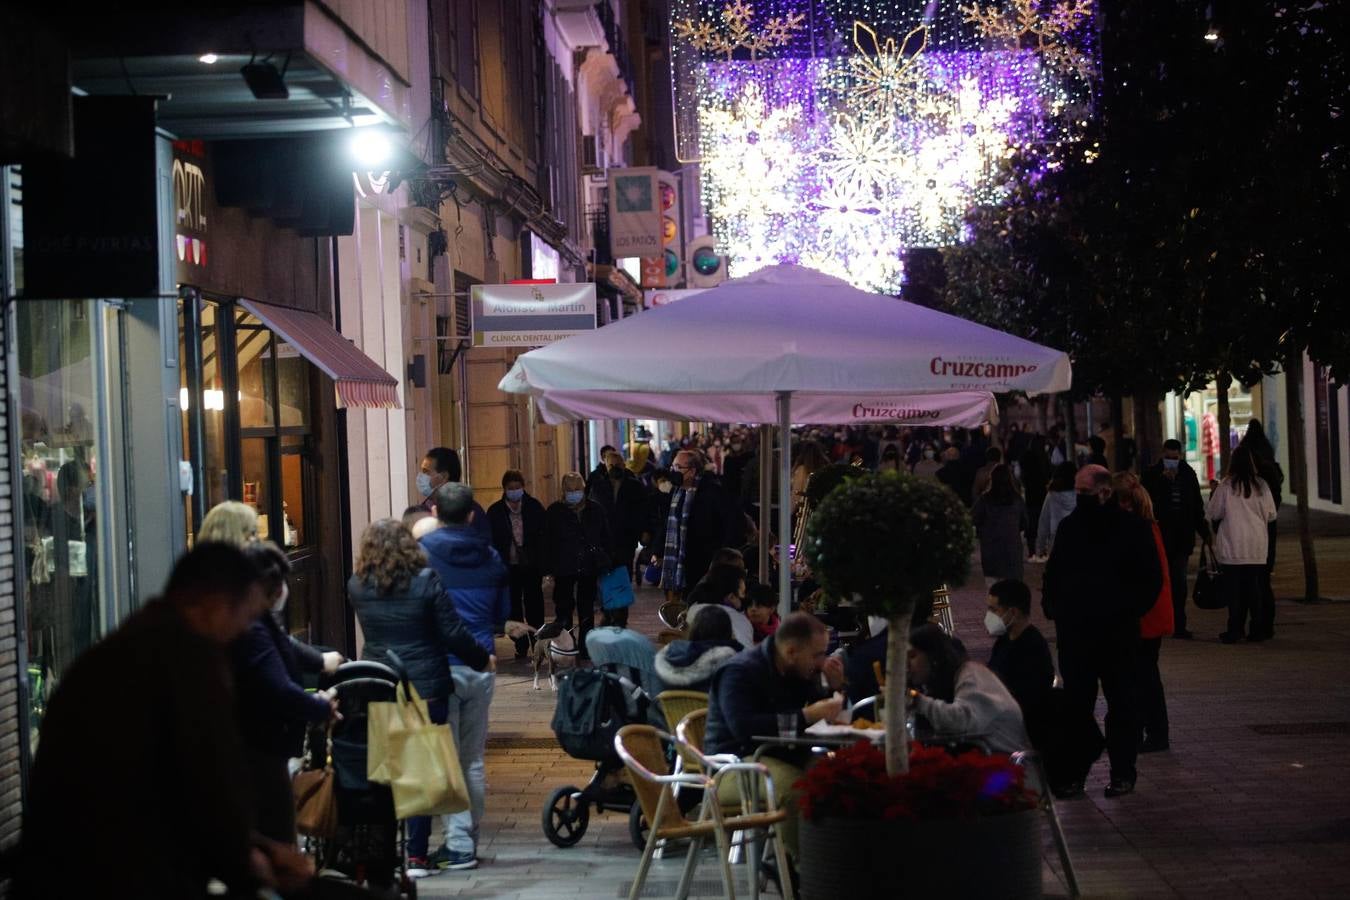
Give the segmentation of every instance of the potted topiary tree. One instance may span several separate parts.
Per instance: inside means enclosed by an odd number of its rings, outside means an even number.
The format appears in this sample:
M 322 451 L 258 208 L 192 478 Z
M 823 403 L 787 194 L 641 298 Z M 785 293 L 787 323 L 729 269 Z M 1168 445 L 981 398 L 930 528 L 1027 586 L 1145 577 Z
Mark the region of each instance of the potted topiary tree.
M 966 576 L 975 538 L 967 509 L 948 488 L 904 474 L 883 473 L 841 483 L 820 502 L 808 526 L 804 549 L 813 573 L 828 594 L 851 598 L 866 612 L 889 621 L 884 692 L 885 757 L 867 741 L 822 760 L 797 781 L 802 816 L 799 845 L 803 900 L 848 897 L 852 900 L 937 895 L 962 897 L 1039 896 L 1041 863 L 1034 795 L 1025 788 L 1022 769 L 1005 756 L 987 756 L 977 751 L 950 758 L 945 748 L 919 748 L 911 761 L 905 713 L 910 624 L 916 607 L 931 607 L 931 593 L 943 584 L 960 584 Z
M 887 661 L 884 694 L 887 773 L 893 776 L 908 772 L 908 743 L 904 717 L 910 620 L 917 603 L 931 603 L 932 592 L 944 584 L 959 584 L 965 579 L 974 547 L 974 531 L 968 512 L 958 497 L 944 486 L 903 473 L 881 473 L 844 481 L 821 501 L 808 524 L 805 552 L 813 574 L 826 593 L 837 597 L 852 597 L 865 613 L 888 620 Z

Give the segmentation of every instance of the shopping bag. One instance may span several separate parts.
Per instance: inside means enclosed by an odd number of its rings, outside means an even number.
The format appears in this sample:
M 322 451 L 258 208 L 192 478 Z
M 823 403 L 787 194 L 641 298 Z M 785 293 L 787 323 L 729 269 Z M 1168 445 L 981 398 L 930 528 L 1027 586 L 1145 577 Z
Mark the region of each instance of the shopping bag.
M 335 791 L 335 775 L 332 763 L 330 730 L 324 766 L 320 768 L 302 770 L 295 775 L 292 781 L 297 830 L 300 834 L 315 837 L 329 837 L 335 833 L 338 821 L 337 797 Z M 306 735 L 305 756 L 308 763 L 310 759 L 308 739 Z
M 435 725 L 427 721 L 414 728 L 395 732 L 390 737 L 390 771 L 393 777 L 390 783 L 396 815 L 398 819 L 460 812 L 469 809 L 469 798 L 453 735 L 448 725 Z
M 624 609 L 632 605 L 635 599 L 633 588 L 626 567 L 619 566 L 612 569 L 602 575 L 598 582 L 598 589 L 603 610 L 610 611 Z
M 389 738 L 392 733 L 416 727 L 429 720 L 427 705 L 410 682 L 403 681 L 398 685 L 395 702 L 372 702 L 367 705 L 367 740 L 366 773 L 368 781 L 381 784 L 390 784 L 393 776 L 389 769 Z
M 1211 550 L 1202 545 L 1197 576 L 1193 591 L 1193 600 L 1197 609 L 1214 610 L 1226 608 L 1228 604 L 1227 591 L 1223 581 L 1222 571 L 1218 565 Z

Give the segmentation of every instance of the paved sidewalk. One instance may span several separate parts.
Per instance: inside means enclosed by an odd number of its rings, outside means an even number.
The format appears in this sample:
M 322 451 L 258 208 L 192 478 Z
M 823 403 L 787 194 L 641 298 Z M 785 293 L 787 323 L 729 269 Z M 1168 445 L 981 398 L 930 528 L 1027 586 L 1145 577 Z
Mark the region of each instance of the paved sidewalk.
M 1350 780 L 1342 769 L 1350 754 L 1350 601 L 1308 605 L 1279 602 L 1276 639 L 1265 644 L 1225 646 L 1218 643 L 1224 612 L 1191 611 L 1195 642 L 1165 641 L 1161 660 L 1171 719 L 1171 752 L 1140 756 L 1138 791 L 1129 797 L 1107 800 L 1101 794 L 1107 778 L 1105 758 L 1096 767 L 1086 798 L 1057 804 L 1086 896 L 1149 897 L 1345 897 L 1350 892 Z M 549 845 L 540 828 L 541 809 L 552 788 L 585 782 L 593 768 L 557 750 L 548 726 L 555 696 L 547 689 L 532 691 L 528 664 L 502 663 L 494 702 L 488 754 L 489 796 L 478 870 L 443 874 L 418 883 L 422 897 L 526 898 L 624 898 L 640 856 L 628 839 L 626 816 L 610 813 L 594 817 L 581 844 L 566 850 Z M 958 631 L 975 659 L 986 659 L 991 641 L 983 632 L 983 582 L 976 576 L 954 596 Z M 1330 528 L 1318 542 L 1324 596 L 1350 597 L 1350 539 Z M 1285 598 L 1301 592 L 1303 578 L 1293 526 L 1282 530 L 1276 594 Z M 657 861 L 643 896 L 672 897 L 682 860 Z M 632 623 L 647 634 L 656 634 L 656 592 L 642 591 Z M 1048 830 L 1045 834 L 1045 888 L 1049 895 L 1066 895 Z M 710 857 L 698 868 L 694 896 L 721 897 L 717 871 Z M 1031 567 L 1027 579 L 1037 588 L 1040 568 Z M 1053 632 L 1036 611 L 1036 621 L 1050 637 Z

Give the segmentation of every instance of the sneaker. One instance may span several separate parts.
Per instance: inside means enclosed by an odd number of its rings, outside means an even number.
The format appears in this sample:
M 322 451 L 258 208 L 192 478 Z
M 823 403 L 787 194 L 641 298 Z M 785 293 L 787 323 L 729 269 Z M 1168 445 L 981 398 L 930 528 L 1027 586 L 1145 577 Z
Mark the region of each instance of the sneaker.
M 439 873 L 439 870 L 425 857 L 409 857 L 405 871 L 408 878 L 417 879 L 428 877 Z
M 453 853 L 444 844 L 428 857 L 429 864 L 441 870 L 465 870 L 477 868 L 479 861 L 473 852 L 459 854 Z
M 1135 782 L 1131 780 L 1112 780 L 1104 790 L 1104 794 L 1107 798 L 1111 798 L 1126 795 L 1132 793 L 1135 787 Z

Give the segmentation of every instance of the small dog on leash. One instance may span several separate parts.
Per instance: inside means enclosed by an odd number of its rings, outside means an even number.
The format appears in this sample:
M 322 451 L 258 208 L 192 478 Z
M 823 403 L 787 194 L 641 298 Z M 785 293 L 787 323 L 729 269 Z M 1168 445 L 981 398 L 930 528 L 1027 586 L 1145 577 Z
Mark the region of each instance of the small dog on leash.
M 530 636 L 530 658 L 534 675 L 533 686 L 534 690 L 540 690 L 540 672 L 547 666 L 550 685 L 553 691 L 557 691 L 557 669 L 568 666 L 575 667 L 579 658 L 575 629 L 567 629 L 560 623 L 555 621 L 544 625 Z

